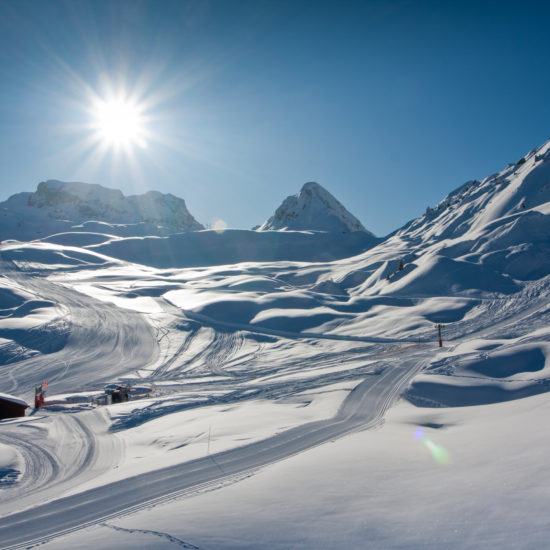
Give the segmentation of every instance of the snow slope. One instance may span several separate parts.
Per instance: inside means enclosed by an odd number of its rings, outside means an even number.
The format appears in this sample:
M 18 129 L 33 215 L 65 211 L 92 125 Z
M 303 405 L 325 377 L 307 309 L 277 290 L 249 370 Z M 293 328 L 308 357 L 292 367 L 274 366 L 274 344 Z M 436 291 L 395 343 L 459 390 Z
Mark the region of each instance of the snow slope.
M 246 262 L 235 262 L 236 254 L 197 258 L 188 264 L 166 259 L 153 238 L 138 239 L 136 249 L 125 250 L 128 239 L 64 233 L 37 242 L 1 244 L 0 315 L 0 390 L 31 401 L 34 386 L 47 378 L 50 406 L 23 419 L 0 421 L 0 484 L 6 496 L 0 503 L 0 536 L 5 547 L 83 548 L 114 547 L 230 549 L 261 548 L 362 548 L 367 543 L 376 548 L 543 548 L 550 533 L 545 505 L 549 498 L 547 469 L 550 374 L 550 278 L 548 242 L 550 142 L 496 175 L 463 185 L 422 216 L 354 256 L 305 261 L 261 255 L 250 247 L 250 232 L 229 232 L 228 241 L 249 249 Z M 152 397 L 96 409 L 86 398 L 109 382 L 123 380 L 156 388 Z M 436 323 L 443 323 L 443 347 L 438 348 Z M 297 242 L 291 232 L 286 248 Z
M 343 234 L 358 231 L 367 233 L 372 236 L 355 217 L 346 210 L 344 206 L 319 184 L 314 182 L 307 182 L 302 188 L 298 194 L 287 197 L 277 209 L 274 215 L 258 227 L 258 231 L 275 230 L 307 230 L 324 231 Z

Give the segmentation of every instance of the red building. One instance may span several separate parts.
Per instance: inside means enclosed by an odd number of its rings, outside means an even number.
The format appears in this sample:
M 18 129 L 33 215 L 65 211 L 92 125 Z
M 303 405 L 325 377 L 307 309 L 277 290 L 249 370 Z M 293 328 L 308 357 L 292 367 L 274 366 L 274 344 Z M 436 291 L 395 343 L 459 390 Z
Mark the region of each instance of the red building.
M 29 405 L 24 401 L 16 397 L 12 396 L 8 394 L 0 393 L 0 419 L 12 418 L 25 416 L 25 412 Z

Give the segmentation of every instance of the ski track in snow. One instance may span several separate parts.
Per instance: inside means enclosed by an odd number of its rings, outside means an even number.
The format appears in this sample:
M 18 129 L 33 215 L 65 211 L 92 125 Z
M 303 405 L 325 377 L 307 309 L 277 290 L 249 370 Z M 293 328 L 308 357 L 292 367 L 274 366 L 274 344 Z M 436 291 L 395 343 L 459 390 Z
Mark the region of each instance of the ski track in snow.
M 163 501 L 209 486 L 214 486 L 228 478 L 240 476 L 352 432 L 371 428 L 379 423 L 387 409 L 411 379 L 422 368 L 423 363 L 413 356 L 401 366 L 385 370 L 378 376 L 368 378 L 356 387 L 346 399 L 335 417 L 329 420 L 312 422 L 286 431 L 267 439 L 248 445 L 172 467 L 154 471 L 64 498 L 15 514 L 0 519 L 0 536 L 7 548 L 19 548 L 48 541 L 81 528 L 100 523 Z
M 45 416 L 30 422 L 7 424 L 0 433 L 0 442 L 10 446 L 18 451 L 24 462 L 24 469 L 20 481 L 5 490 L 6 497 L 0 505 L 0 511 L 2 515 L 11 513 L 15 510 L 35 505 L 38 498 L 48 500 L 56 497 L 64 491 L 72 489 L 75 484 L 81 483 L 116 464 L 120 458 L 122 449 L 113 439 L 106 445 L 99 441 L 95 432 L 101 424 L 107 425 L 100 411 L 86 411 L 83 415 L 75 414 L 58 414 Z M 41 432 L 47 432 L 52 436 L 46 439 Z
M 150 505 L 222 485 L 249 475 L 255 470 L 356 430 L 369 428 L 379 423 L 386 409 L 421 366 L 421 362 L 408 360 L 399 368 L 374 367 L 342 369 L 336 374 L 330 372 L 341 364 L 340 350 L 318 352 L 312 356 L 320 368 L 319 374 L 304 381 L 285 381 L 284 377 L 302 371 L 304 359 L 290 357 L 281 382 L 277 369 L 269 367 L 246 374 L 242 367 L 258 356 L 263 344 L 255 341 L 245 349 L 245 333 L 263 335 L 266 331 L 247 325 L 232 327 L 209 318 L 193 318 L 170 304 L 163 302 L 176 318 L 175 323 L 187 322 L 190 327 L 178 344 L 166 328 L 148 322 L 139 314 L 75 291 L 70 286 L 54 283 L 33 272 L 19 272 L 8 265 L 5 274 L 37 295 L 63 305 L 64 319 L 71 326 L 67 342 L 60 351 L 23 360 L 14 365 L 20 383 L 34 381 L 33 371 L 45 362 L 56 365 L 46 377 L 65 389 L 88 380 L 98 383 L 96 365 L 101 365 L 101 379 L 107 380 L 129 370 L 148 369 L 149 364 L 156 364 L 152 378 L 160 380 L 185 369 L 203 376 L 216 376 L 220 381 L 216 386 L 230 389 L 226 396 L 210 399 L 211 403 L 236 401 L 257 396 L 274 399 L 332 382 L 367 376 L 347 398 L 334 418 L 302 425 L 258 442 L 176 466 L 150 472 L 80 493 L 63 496 L 94 476 L 116 465 L 122 449 L 102 448 L 96 435 L 98 411 L 50 414 L 26 423 L 6 425 L 1 433 L 0 441 L 17 449 L 25 464 L 20 481 L 7 490 L 17 504 L 0 506 L 0 536 L 6 548 L 18 548 L 50 540 L 68 532 L 105 521 Z M 372 340 L 357 338 L 347 357 L 357 360 L 372 359 Z M 331 341 L 319 335 L 280 333 L 285 337 L 306 341 Z M 258 387 L 228 385 L 238 381 L 250 382 L 256 375 L 265 377 L 266 383 Z M 160 414 L 178 411 L 178 405 L 159 409 Z M 149 410 L 146 420 L 155 417 Z M 342 342 L 347 339 L 337 337 L 332 340 Z M 36 444 L 32 434 L 40 434 Z

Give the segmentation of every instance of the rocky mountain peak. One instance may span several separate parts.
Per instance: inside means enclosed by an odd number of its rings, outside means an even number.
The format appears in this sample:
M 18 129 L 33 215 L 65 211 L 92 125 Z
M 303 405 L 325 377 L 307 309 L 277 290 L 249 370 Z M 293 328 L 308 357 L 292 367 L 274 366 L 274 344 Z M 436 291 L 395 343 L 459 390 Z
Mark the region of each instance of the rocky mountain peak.
M 357 231 L 369 233 L 357 218 L 350 213 L 335 197 L 319 184 L 315 182 L 306 182 L 298 193 L 286 198 L 276 211 L 274 215 L 261 225 L 257 230 L 309 230 L 339 233 L 349 233 Z

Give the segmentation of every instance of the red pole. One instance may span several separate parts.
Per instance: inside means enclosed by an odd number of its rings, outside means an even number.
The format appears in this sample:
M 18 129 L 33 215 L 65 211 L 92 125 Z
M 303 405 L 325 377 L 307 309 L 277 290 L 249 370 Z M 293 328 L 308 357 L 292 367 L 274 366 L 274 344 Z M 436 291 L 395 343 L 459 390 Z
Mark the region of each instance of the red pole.
M 41 401 L 42 391 L 42 386 L 35 388 L 35 409 L 38 409 L 44 403 Z

